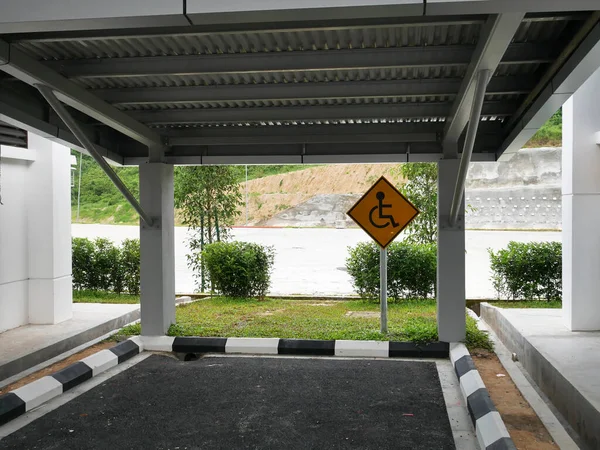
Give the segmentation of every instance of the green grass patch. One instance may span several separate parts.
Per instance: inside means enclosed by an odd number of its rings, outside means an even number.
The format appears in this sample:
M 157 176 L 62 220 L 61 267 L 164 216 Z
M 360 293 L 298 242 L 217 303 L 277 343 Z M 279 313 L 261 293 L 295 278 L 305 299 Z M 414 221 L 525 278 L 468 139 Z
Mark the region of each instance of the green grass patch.
M 531 300 L 529 301 L 503 301 L 489 302 L 491 305 L 506 309 L 511 308 L 547 308 L 558 309 L 562 308 L 562 302 L 558 300 L 544 301 Z
M 359 300 L 347 301 L 293 300 L 269 299 L 261 301 L 250 299 L 235 299 L 218 297 L 199 301 L 177 307 L 176 317 L 177 323 L 171 326 L 168 334 L 172 336 L 237 337 L 268 337 L 336 340 L 340 339 L 409 341 L 423 343 L 437 341 L 436 316 L 436 300 L 410 301 L 388 304 L 388 335 L 381 334 L 379 330 L 379 305 Z M 492 350 L 492 345 L 485 333 L 478 330 L 474 320 L 467 316 L 467 345 L 472 348 L 477 347 Z M 136 335 L 140 333 L 140 326 L 137 324 L 123 329 L 120 334 Z
M 121 304 L 136 304 L 140 302 L 140 297 L 136 295 L 108 293 L 96 291 L 78 290 L 73 290 L 73 303 L 98 303 Z

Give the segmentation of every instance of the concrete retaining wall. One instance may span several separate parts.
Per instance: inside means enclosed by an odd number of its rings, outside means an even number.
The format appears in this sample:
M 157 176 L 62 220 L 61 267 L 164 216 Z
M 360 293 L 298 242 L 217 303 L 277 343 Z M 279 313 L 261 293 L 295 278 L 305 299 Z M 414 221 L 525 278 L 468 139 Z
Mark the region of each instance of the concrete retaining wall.
M 469 172 L 465 200 L 467 206 L 466 227 L 473 229 L 537 229 L 560 230 L 562 217 L 561 204 L 561 160 L 562 150 L 558 148 L 540 148 L 536 149 L 521 149 L 513 158 L 506 162 L 490 163 L 472 163 Z

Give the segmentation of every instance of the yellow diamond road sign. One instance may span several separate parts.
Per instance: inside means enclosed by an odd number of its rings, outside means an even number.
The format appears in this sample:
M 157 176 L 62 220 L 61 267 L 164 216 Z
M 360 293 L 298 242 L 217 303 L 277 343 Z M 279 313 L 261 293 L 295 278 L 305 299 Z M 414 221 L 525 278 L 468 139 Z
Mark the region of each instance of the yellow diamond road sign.
M 408 225 L 419 213 L 418 209 L 407 199 L 386 179 L 382 176 L 357 202 L 347 213 L 353 220 L 377 242 L 382 248 L 386 248 Z

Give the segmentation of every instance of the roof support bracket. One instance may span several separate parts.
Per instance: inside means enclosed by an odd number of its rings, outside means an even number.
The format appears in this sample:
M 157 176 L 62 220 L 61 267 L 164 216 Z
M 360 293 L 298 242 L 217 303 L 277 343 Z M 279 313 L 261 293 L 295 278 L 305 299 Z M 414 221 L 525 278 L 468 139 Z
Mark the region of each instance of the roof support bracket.
M 460 206 L 462 203 L 464 192 L 466 179 L 480 119 L 483 103 L 487 85 L 492 72 L 489 70 L 480 70 L 477 74 L 475 92 L 471 108 L 470 116 L 467 128 L 466 136 L 455 187 L 453 199 L 450 210 L 449 219 L 449 223 L 450 227 L 455 227 L 457 220 Z
M 104 159 L 96 149 L 92 142 L 67 110 L 65 106 L 59 101 L 52 89 L 44 85 L 36 84 L 35 86 L 65 124 L 82 145 L 99 165 L 140 216 L 147 226 L 152 228 L 154 221 L 142 208 L 140 204 L 135 197 L 112 168 Z
M 444 135 L 444 146 L 448 151 L 444 150 L 445 157 L 457 157 L 450 153 L 453 147 L 445 144 L 458 141 L 463 132 L 469 118 L 469 107 L 474 97 L 475 86 L 477 74 L 482 70 L 489 70 L 493 73 L 497 69 L 524 17 L 524 13 L 501 13 L 503 14 L 490 15 L 483 26 L 480 37 L 458 94 L 452 106 L 451 112 L 445 126 Z

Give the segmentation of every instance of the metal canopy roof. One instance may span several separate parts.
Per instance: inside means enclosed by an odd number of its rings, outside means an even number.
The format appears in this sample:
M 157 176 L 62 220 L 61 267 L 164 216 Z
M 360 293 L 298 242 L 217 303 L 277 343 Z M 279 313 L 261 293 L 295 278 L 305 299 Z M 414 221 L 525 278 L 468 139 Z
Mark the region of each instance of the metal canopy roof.
M 445 15 L 429 15 L 420 1 L 400 2 L 390 11 L 388 2 L 332 1 L 330 9 L 304 8 L 293 21 L 281 1 L 281 11 L 263 10 L 264 23 L 255 14 L 264 2 L 225 1 L 218 15 L 214 5 L 207 11 L 198 9 L 198 2 L 183 2 L 182 24 L 161 9 L 147 26 L 150 18 L 114 18 L 117 29 L 106 24 L 106 12 L 69 17 L 69 11 L 54 11 L 53 20 L 32 25 L 27 12 L 11 11 L 15 21 L 0 26 L 0 72 L 0 120 L 79 147 L 79 143 L 33 86 L 40 84 L 50 87 L 71 111 L 102 154 L 117 164 L 136 164 L 147 160 L 150 148 L 164 153 L 164 160 L 178 164 L 408 161 L 434 161 L 461 151 L 477 70 L 488 69 L 494 73 L 487 87 L 473 160 L 494 160 L 519 148 L 600 64 L 600 14 L 582 9 L 595 2 L 551 2 L 558 12 L 536 12 L 530 1 L 509 3 L 514 10 L 493 10 L 492 2 L 480 0 L 465 8 L 469 2 L 429 1 Z M 97 14 L 97 29 L 77 29 L 77 20 L 87 25 Z M 56 31 L 63 17 L 72 31 Z M 369 3 L 373 6 L 351 7 L 335 7 L 339 4 Z M 256 11 L 235 12 L 235 8 L 247 9 L 257 3 Z M 161 2 L 150 1 L 150 11 Z M 458 7 L 442 9 L 445 3 Z

